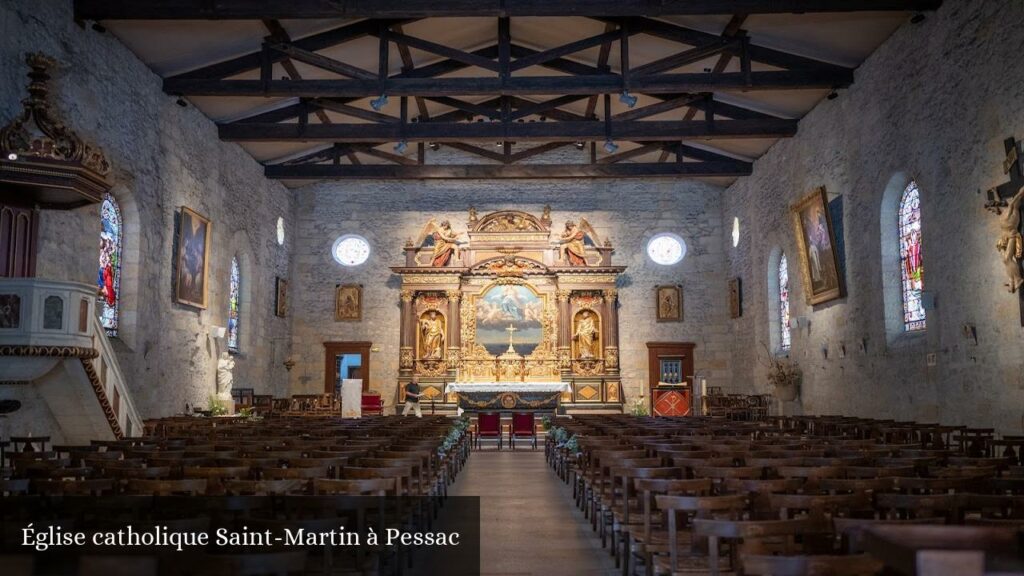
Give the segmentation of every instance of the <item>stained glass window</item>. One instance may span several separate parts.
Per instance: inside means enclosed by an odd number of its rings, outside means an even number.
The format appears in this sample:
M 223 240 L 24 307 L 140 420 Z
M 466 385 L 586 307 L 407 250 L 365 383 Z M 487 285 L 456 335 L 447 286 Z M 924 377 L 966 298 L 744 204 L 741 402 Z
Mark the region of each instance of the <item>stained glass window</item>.
M 229 287 L 229 303 L 227 333 L 227 345 L 229 352 L 235 353 L 239 353 L 239 321 L 240 303 L 239 299 L 240 289 L 240 271 L 237 257 L 233 257 L 231 263 Z
M 781 254 L 778 268 L 779 296 L 780 345 L 781 351 L 788 351 L 791 347 L 790 316 L 789 287 L 788 264 L 785 254 Z
M 919 190 L 915 182 L 911 181 L 902 194 L 898 216 L 899 228 L 903 314 L 905 331 L 925 330 L 926 325 L 925 311 L 922 304 L 923 276 L 920 205 Z
M 101 324 L 109 336 L 117 336 L 119 325 L 119 306 L 123 225 L 119 206 L 111 194 L 105 194 L 100 206 L 101 223 L 99 261 L 97 280 L 99 303 L 99 315 Z

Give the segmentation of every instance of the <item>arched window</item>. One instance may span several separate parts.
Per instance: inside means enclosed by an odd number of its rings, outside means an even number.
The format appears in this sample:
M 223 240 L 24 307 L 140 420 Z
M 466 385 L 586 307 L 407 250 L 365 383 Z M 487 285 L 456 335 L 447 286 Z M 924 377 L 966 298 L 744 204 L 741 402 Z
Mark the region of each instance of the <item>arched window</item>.
M 925 310 L 922 305 L 923 273 L 920 204 L 919 190 L 916 182 L 911 181 L 903 191 L 899 204 L 898 217 L 904 329 L 908 332 L 924 330 L 926 326 Z
M 780 327 L 779 340 L 780 348 L 783 352 L 790 350 L 791 346 L 790 318 L 789 287 L 788 264 L 785 254 L 782 254 L 779 261 L 778 270 L 778 285 L 779 289 L 778 293 L 779 303 L 779 329 Z
M 105 194 L 100 206 L 101 223 L 99 261 L 97 281 L 101 324 L 109 336 L 118 336 L 119 312 L 123 223 L 120 209 L 115 199 L 109 194 Z
M 233 257 L 231 263 L 229 286 L 229 304 L 227 330 L 227 343 L 228 351 L 234 353 L 239 353 L 240 288 L 240 270 L 237 257 Z

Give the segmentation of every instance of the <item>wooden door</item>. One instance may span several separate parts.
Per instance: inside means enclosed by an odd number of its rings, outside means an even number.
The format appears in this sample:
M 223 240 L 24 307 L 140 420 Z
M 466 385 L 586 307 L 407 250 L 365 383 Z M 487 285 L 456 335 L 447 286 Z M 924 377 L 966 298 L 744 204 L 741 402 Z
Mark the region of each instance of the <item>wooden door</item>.
M 39 212 L 33 209 L 0 204 L 0 277 L 33 277 L 35 272 Z
M 693 394 L 693 372 L 694 368 L 693 357 L 694 343 L 676 342 L 648 342 L 649 358 L 649 383 L 650 413 L 655 416 L 684 416 L 690 414 Z
M 366 393 L 370 388 L 370 366 L 369 368 L 371 342 L 325 342 L 325 369 L 324 392 L 333 394 L 338 383 L 338 357 L 347 354 L 357 354 L 361 356 L 362 390 Z

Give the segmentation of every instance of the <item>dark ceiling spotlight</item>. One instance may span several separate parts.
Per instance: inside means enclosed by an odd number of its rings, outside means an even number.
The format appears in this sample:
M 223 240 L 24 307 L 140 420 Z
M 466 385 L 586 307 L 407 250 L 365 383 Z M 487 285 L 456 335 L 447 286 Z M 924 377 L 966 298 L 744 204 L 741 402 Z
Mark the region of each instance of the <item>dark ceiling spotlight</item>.
M 839 94 L 835 91 L 833 91 L 828 94 L 827 99 L 829 100 L 833 100 L 837 98 Z
M 921 13 L 917 13 L 911 18 L 910 22 L 914 24 L 918 24 L 924 21 L 926 18 L 925 14 Z
M 578 141 L 574 143 L 575 147 L 579 150 L 583 150 L 585 147 L 585 142 L 581 141 Z
M 92 29 L 97 32 L 101 34 L 105 33 L 108 30 L 103 25 L 98 22 L 94 22 L 92 25 Z
M 180 97 L 179 96 L 176 100 L 176 104 L 183 108 L 188 106 L 187 102 L 184 98 Z
M 712 73 L 712 68 L 706 67 L 702 70 L 706 73 Z
M 544 115 L 540 115 L 539 118 L 539 119 L 541 122 L 545 122 L 547 119 L 548 118 Z
M 434 142 L 430 142 L 428 145 L 431 150 L 434 151 L 438 151 L 440 147 L 439 143 Z

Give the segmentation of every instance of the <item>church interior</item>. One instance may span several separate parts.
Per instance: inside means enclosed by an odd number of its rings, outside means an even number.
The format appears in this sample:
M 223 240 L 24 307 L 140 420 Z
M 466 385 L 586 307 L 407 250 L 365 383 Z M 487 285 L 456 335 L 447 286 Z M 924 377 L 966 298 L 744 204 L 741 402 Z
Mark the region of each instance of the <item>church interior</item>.
M 1024 289 L 1021 205 L 1024 195 L 1023 3 L 985 0 L 344 0 L 5 0 L 0 9 L 0 422 L 0 564 L 5 574 L 515 574 L 1024 575 Z M 397 543 L 258 542 L 249 529 L 324 531 L 342 525 L 354 536 L 408 534 Z M 97 536 L 130 523 L 133 530 L 211 537 L 182 551 L 157 541 L 104 546 Z

